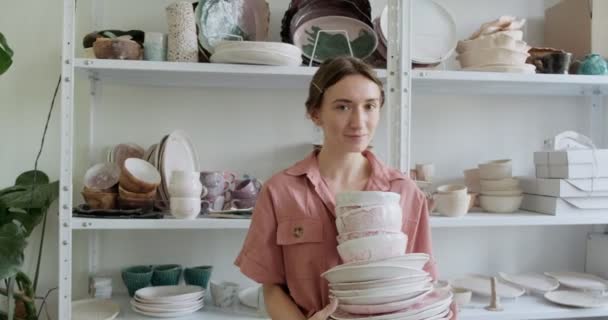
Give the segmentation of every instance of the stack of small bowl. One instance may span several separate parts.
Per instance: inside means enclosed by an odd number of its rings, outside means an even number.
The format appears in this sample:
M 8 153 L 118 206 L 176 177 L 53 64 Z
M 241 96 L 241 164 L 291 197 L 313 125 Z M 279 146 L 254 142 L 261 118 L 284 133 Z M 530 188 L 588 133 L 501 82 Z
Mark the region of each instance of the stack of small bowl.
M 481 189 L 480 204 L 484 211 L 500 213 L 511 213 L 518 210 L 523 199 L 522 190 L 519 186 L 519 180 L 512 177 L 512 162 L 508 159 L 502 160 L 494 160 L 478 165 L 479 170 L 480 184 Z
M 339 300 L 338 310 L 331 317 L 335 319 L 365 319 L 378 314 L 389 314 L 398 318 L 412 315 L 417 319 L 442 319 L 449 316 L 452 294 L 445 290 L 434 290 L 431 277 L 423 268 L 429 260 L 429 255 L 422 253 L 405 254 L 407 240 L 407 236 L 401 232 L 402 226 L 402 211 L 399 203 L 400 198 L 399 194 L 388 192 L 359 191 L 339 193 L 336 198 L 336 220 L 338 232 L 338 252 L 344 263 L 325 272 L 322 276 L 328 280 L 331 294 Z
M 156 197 L 157 189 L 161 182 L 161 177 L 159 171 L 152 165 L 148 162 L 144 160 L 136 158 L 128 158 L 125 161 L 120 174 L 118 204 L 119 208 L 124 209 L 142 209 L 145 211 L 152 211 L 154 204 L 154 200 Z
M 201 210 L 201 197 L 204 197 L 207 193 L 207 189 L 203 187 L 200 181 L 200 173 L 195 171 L 174 170 L 171 174 L 171 180 L 169 185 L 170 205 L 171 214 L 178 219 L 195 219 L 199 214 Z
M 82 193 L 81 193 L 85 201 L 91 209 L 112 209 L 116 208 L 116 203 L 118 195 L 117 191 L 117 187 L 119 180 L 121 171 L 119 166 L 113 163 L 100 163 L 94 165 L 87 170 L 84 177 L 84 185 Z
M 528 51 L 530 47 L 526 42 L 522 41 L 523 33 L 521 29 L 525 22 L 524 18 L 519 20 L 513 17 L 506 16 L 485 24 L 467 40 L 459 41 L 456 50 L 458 53 L 457 59 L 460 63 L 463 70 L 472 71 L 506 72 L 523 73 L 535 73 L 535 66 L 531 64 L 527 64 L 526 61 L 529 56 Z

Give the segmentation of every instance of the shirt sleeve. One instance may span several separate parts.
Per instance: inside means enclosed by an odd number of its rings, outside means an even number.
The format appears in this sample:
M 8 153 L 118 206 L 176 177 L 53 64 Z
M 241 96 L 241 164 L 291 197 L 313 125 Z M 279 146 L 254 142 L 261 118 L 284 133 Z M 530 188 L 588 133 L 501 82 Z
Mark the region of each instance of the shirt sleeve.
M 432 250 L 431 227 L 427 202 L 423 193 L 416 193 L 416 195 L 410 198 L 413 203 L 409 206 L 405 205 L 403 209 L 410 208 L 414 209 L 408 214 L 404 214 L 403 228 L 403 232 L 408 235 L 408 243 L 406 252 L 419 253 L 424 253 L 429 254 L 430 258 L 424 269 L 426 271 L 432 276 L 433 280 L 437 280 L 438 276 L 436 265 L 433 257 Z
M 271 191 L 268 185 L 265 185 L 258 196 L 253 212 L 251 224 L 247 235 L 240 253 L 235 261 L 235 265 L 238 266 L 243 274 L 255 281 L 262 284 L 286 284 L 282 248 L 277 243 L 277 223 Z

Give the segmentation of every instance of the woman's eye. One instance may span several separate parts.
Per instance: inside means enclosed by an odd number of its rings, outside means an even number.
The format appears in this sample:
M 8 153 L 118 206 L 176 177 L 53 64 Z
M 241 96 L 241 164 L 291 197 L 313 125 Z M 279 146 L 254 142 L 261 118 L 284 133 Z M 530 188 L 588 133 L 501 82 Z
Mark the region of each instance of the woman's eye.
M 378 107 L 376 105 L 372 104 L 368 104 L 367 106 L 366 104 L 366 109 L 369 110 L 374 110 Z
M 337 108 L 336 109 L 341 111 L 345 111 L 349 109 L 349 107 L 345 105 L 339 105 L 335 107 Z

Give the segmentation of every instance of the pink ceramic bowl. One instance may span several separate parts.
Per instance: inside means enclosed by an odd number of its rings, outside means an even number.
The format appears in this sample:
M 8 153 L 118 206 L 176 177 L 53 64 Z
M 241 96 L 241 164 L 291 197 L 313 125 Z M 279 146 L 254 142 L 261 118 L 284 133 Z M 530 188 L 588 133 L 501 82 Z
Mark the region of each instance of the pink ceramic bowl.
M 405 253 L 407 242 L 407 236 L 401 232 L 397 234 L 386 234 L 354 239 L 346 241 L 337 247 L 338 252 L 344 263 L 371 261 L 399 256 Z
M 382 230 L 392 232 L 399 232 L 402 228 L 402 211 L 400 205 L 387 205 L 385 206 L 365 207 L 349 211 L 337 216 L 336 221 L 337 229 L 340 234 L 352 232 L 375 230 Z
M 366 230 L 368 231 L 347 232 L 349 233 L 340 234 L 337 236 L 337 240 L 339 244 L 341 244 L 347 241 L 355 239 L 373 236 L 380 235 L 384 235 L 399 234 L 400 232 L 381 230 Z

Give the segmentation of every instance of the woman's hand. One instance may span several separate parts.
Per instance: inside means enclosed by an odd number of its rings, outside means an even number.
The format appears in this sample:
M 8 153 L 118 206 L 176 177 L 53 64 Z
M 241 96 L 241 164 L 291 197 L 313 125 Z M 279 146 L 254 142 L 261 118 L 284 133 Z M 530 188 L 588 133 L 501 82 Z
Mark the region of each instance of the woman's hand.
M 310 318 L 307 320 L 325 320 L 329 319 L 329 316 L 335 312 L 337 308 L 338 304 L 338 300 L 335 298 L 330 298 L 330 304 L 328 305 L 323 309 L 317 312 Z

